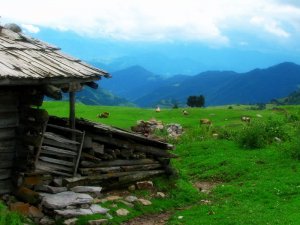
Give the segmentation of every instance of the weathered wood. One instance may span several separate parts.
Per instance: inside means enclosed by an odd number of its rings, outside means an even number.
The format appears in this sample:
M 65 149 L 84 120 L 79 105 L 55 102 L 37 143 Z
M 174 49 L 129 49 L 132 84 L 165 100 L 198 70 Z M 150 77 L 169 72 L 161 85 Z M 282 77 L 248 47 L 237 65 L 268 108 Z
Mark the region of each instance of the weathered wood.
M 11 160 L 5 160 L 7 161 L 2 161 L 0 164 L 0 169 L 7 168 L 11 168 L 13 165 L 13 161 Z
M 74 93 L 73 91 L 69 93 L 69 121 L 70 127 L 71 129 L 75 129 L 75 91 Z M 72 139 L 74 140 L 74 136 Z
M 10 179 L 6 180 L 0 181 L 0 195 L 3 194 L 10 193 L 12 190 L 12 185 Z
M 166 172 L 163 170 L 153 170 L 149 171 L 146 171 L 132 172 L 132 174 L 127 175 L 119 177 L 119 182 L 122 183 L 128 183 L 144 179 L 155 175 L 163 174 Z
M 64 127 L 52 124 L 48 124 L 48 128 L 49 127 L 65 131 L 73 133 L 77 133 L 82 135 L 83 133 L 84 132 L 79 130 L 66 127 Z
M 19 121 L 17 116 L 13 116 L 13 115 L 9 117 L 5 118 L 2 117 L 1 119 L 1 113 L 0 115 L 0 128 L 16 127 L 18 126 Z
M 98 142 L 93 142 L 92 144 L 92 148 L 94 152 L 100 154 L 104 154 L 104 145 L 102 144 L 96 143 Z
M 0 99 L 1 104 L 0 102 L 0 113 L 4 113 L 9 112 L 14 113 L 18 111 L 17 106 L 15 105 L 4 105 L 1 101 Z
M 76 151 L 77 150 L 77 146 L 75 145 L 73 145 L 71 144 L 58 142 L 52 139 L 48 139 L 46 138 L 43 140 L 43 144 L 46 145 L 54 146 L 55 147 L 67 149 Z
M 73 168 L 68 167 L 60 165 L 49 163 L 41 161 L 38 161 L 36 164 L 36 169 L 43 170 L 50 172 L 52 172 L 54 170 L 59 170 L 69 172 L 68 174 L 71 175 L 72 172 L 73 174 Z
M 5 152 L 7 153 L 0 152 L 0 163 L 3 161 L 9 161 L 14 159 L 15 153 L 16 152 Z
M 139 165 L 150 164 L 157 163 L 157 161 L 150 159 L 141 159 L 139 160 L 117 160 L 107 161 L 103 161 L 99 163 L 94 163 L 88 167 L 106 167 L 120 166 Z M 85 166 L 87 167 L 89 166 Z
M 139 171 L 144 171 L 158 169 L 162 167 L 160 164 L 156 163 L 154 164 L 139 165 L 129 166 L 123 166 L 105 167 L 87 168 L 80 168 L 79 170 L 82 175 L 87 175 L 103 173 L 119 172 L 124 171 L 122 172 Z
M 42 156 L 38 158 L 40 159 L 38 160 L 40 160 L 51 163 L 62 165 L 73 167 L 75 165 L 73 164 L 75 163 L 64 160 L 56 159 L 48 157 Z
M 138 134 L 117 128 L 97 123 L 82 119 L 77 119 L 76 121 L 76 125 L 77 129 L 84 130 L 86 130 L 88 135 L 92 134 L 96 136 L 111 136 L 118 139 L 128 140 L 129 139 L 137 143 L 138 143 L 150 146 L 156 147 L 162 150 L 170 150 L 174 148 L 174 146 L 167 143 L 152 139 L 147 138 Z M 67 119 L 50 116 L 49 120 L 52 124 L 56 124 L 58 125 L 65 126 L 69 123 Z
M 120 166 L 116 166 L 114 167 L 108 167 L 92 168 L 79 168 L 80 173 L 83 175 L 87 175 L 103 173 L 115 172 L 119 172 L 121 171 L 121 167 Z
M 85 132 L 83 132 L 80 146 L 78 150 L 78 153 L 77 158 L 75 164 L 73 176 L 75 176 L 77 173 L 77 171 L 79 164 L 82 152 L 82 149 L 84 140 Z
M 7 179 L 11 177 L 11 169 L 0 169 L 0 180 L 2 180 Z
M 62 96 L 61 89 L 53 85 L 47 84 L 48 85 L 43 85 L 42 87 L 42 91 L 43 91 L 45 95 L 56 100 L 61 100 L 62 98 Z
M 78 154 L 76 152 L 72 151 L 64 150 L 66 149 L 57 148 L 49 146 L 42 146 L 41 149 L 42 147 L 41 153 L 56 155 L 61 156 L 74 157 Z
M 95 163 L 101 163 L 102 161 L 102 160 L 90 154 L 83 152 L 82 151 L 81 158 L 85 160 L 85 159 Z
M 121 166 L 122 171 L 144 171 L 157 169 L 162 167 L 159 163 L 155 163 L 155 164 L 142 165 L 126 166 Z
M 136 180 L 143 179 L 143 178 L 159 174 L 163 174 L 165 172 L 162 170 L 151 170 L 153 171 L 149 171 L 129 172 L 120 172 L 104 174 L 91 176 L 77 177 L 67 178 L 63 179 L 63 185 L 65 185 L 69 187 L 72 187 L 78 185 L 86 185 L 95 184 L 101 182 L 101 181 L 113 178 L 118 178 L 122 183 L 129 182 L 131 181 L 129 180 Z M 125 177 L 122 179 L 120 178 Z
M 13 140 L 2 140 L 0 143 L 0 153 L 3 152 L 15 152 L 15 143 L 16 145 L 15 139 L 11 139 Z
M 178 156 L 158 148 L 141 144 L 137 143 L 131 143 L 127 141 L 110 137 L 100 136 L 101 135 L 98 136 L 94 135 L 93 138 L 95 140 L 104 143 L 114 145 L 120 148 L 133 149 L 133 150 L 151 154 L 155 156 L 162 157 L 176 158 Z
M 79 145 L 80 143 L 76 141 L 68 139 L 58 135 L 51 132 L 45 132 L 44 136 L 46 136 L 44 137 L 48 139 L 55 140 L 57 142 L 59 142 L 63 144 L 68 144 Z
M 0 129 L 0 141 L 7 139 L 10 139 L 15 137 L 15 129 L 13 128 L 4 128 Z
M 98 84 L 95 82 L 86 82 L 88 83 L 83 83 L 93 89 L 97 89 L 98 88 Z

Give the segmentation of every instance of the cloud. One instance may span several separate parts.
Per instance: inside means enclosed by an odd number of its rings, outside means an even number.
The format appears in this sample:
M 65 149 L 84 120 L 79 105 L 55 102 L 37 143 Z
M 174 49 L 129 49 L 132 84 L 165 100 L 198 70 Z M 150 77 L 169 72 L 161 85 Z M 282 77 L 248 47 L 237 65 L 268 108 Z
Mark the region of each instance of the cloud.
M 21 27 L 25 29 L 27 32 L 32 33 L 36 33 L 40 32 L 40 31 L 39 27 L 29 24 L 21 24 Z
M 290 0 L 286 3 L 282 0 L 212 0 L 208 1 L 200 0 L 123 0 L 65 0 L 61 1 L 57 0 L 43 0 L 43 5 L 37 0 L 29 0 L 25 1 L 17 0 L 0 0 L 0 15 L 5 19 L 24 24 L 32 24 L 31 27 L 22 26 L 29 31 L 38 31 L 32 27 L 47 27 L 57 29 L 74 31 L 84 36 L 108 38 L 123 40 L 158 41 L 174 41 L 178 40 L 191 41 L 197 41 L 213 45 L 229 45 L 231 37 L 228 35 L 229 31 L 238 31 L 240 30 L 254 34 L 262 30 L 268 34 L 278 38 L 285 38 L 292 37 L 296 32 L 300 30 L 300 9 L 296 1 Z

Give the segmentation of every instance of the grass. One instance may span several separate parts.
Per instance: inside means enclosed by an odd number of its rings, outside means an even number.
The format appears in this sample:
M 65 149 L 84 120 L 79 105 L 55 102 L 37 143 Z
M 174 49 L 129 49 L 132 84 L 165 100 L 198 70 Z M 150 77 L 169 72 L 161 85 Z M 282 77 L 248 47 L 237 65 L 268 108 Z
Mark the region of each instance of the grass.
M 152 206 L 128 208 L 131 213 L 126 217 L 114 217 L 111 224 L 120 224 L 121 222 L 145 213 L 158 213 L 164 211 L 171 211 L 172 215 L 168 223 L 169 225 L 180 224 L 266 224 L 300 224 L 299 208 L 300 202 L 300 150 L 299 131 L 300 106 L 289 106 L 285 107 L 288 113 L 268 109 L 260 111 L 256 110 L 249 110 L 248 106 L 216 107 L 212 107 L 201 109 L 194 108 L 188 109 L 190 115 L 182 116 L 182 109 L 163 109 L 159 114 L 152 109 L 129 108 L 123 107 L 87 106 L 78 103 L 76 107 L 76 117 L 81 117 L 106 124 L 127 129 L 136 124 L 136 120 L 148 120 L 152 118 L 163 121 L 164 124 L 171 123 L 178 123 L 183 126 L 185 134 L 178 140 L 172 142 L 177 145 L 175 152 L 180 157 L 171 161 L 178 173 L 177 177 L 172 179 L 156 178 L 154 182 L 158 190 L 167 193 L 168 197 L 164 199 L 154 199 Z M 63 102 L 45 102 L 43 106 L 47 109 L 50 114 L 60 116 L 68 116 L 68 104 Z M 207 181 L 216 182 L 220 184 L 209 194 L 200 193 L 194 188 L 193 183 L 198 181 Z M 263 124 L 263 141 L 263 145 L 246 147 L 240 143 L 242 134 L 245 140 L 252 137 L 261 138 L 257 134 L 262 131 L 262 127 L 255 127 L 256 123 Z M 199 125 L 199 118 L 209 118 L 214 125 L 210 128 L 204 128 Z M 252 117 L 251 125 L 242 124 L 240 117 L 244 115 Z M 97 114 L 105 111 L 110 112 L 110 117 L 106 119 L 96 118 Z M 81 217 L 78 224 L 85 224 L 90 217 Z M 211 204 L 204 204 L 199 201 L 202 199 L 209 200 Z M 219 133 L 219 139 L 211 137 L 214 132 Z M 282 138 L 281 142 L 273 141 L 276 136 Z M 147 197 L 148 193 L 139 193 Z M 93 214 L 93 218 L 100 216 Z

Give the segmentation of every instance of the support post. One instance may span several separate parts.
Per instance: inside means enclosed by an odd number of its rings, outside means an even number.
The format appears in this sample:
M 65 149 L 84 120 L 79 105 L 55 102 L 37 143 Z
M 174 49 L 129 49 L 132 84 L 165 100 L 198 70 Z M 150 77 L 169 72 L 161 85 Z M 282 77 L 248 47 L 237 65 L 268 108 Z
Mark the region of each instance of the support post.
M 70 92 L 69 93 L 69 100 L 70 104 L 69 117 L 69 121 L 70 127 L 71 129 L 75 129 L 75 93 L 76 92 L 72 91 Z M 72 133 L 72 139 L 75 139 L 75 133 Z

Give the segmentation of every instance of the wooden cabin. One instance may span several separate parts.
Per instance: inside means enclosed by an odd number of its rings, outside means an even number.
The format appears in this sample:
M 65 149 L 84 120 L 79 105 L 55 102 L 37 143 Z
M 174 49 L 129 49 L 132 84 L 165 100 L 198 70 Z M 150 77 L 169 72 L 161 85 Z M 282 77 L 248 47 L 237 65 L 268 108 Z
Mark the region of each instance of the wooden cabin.
M 57 150 L 62 154 L 64 150 L 58 150 L 54 146 L 56 141 L 60 138 L 53 133 L 49 133 L 46 141 L 43 134 L 46 128 L 48 120 L 48 113 L 44 110 L 38 108 L 42 105 L 44 96 L 48 96 L 55 99 L 61 99 L 62 92 L 68 92 L 70 97 L 70 120 L 68 124 L 69 128 L 53 127 L 50 129 L 61 129 L 65 132 L 70 132 L 70 136 L 69 140 L 64 140 L 66 143 L 66 153 L 71 154 L 75 154 L 73 158 L 70 162 L 65 165 L 71 167 L 65 173 L 71 175 L 77 172 L 74 166 L 78 165 L 78 157 L 76 157 L 80 148 L 80 144 L 74 153 L 68 150 L 72 144 L 82 143 L 84 134 L 85 133 L 75 130 L 75 92 L 81 89 L 84 84 L 93 88 L 97 88 L 97 84 L 93 82 L 103 77 L 109 77 L 109 73 L 93 67 L 77 59 L 71 57 L 61 52 L 59 48 L 52 46 L 41 41 L 27 36 L 21 33 L 18 29 L 14 31 L 10 29 L 0 26 L 0 194 L 10 192 L 12 188 L 12 178 L 15 172 L 24 170 L 25 167 L 38 166 L 42 169 L 47 170 L 51 164 L 51 157 L 44 157 L 44 162 L 39 164 L 39 158 L 43 157 L 43 150 L 48 149 L 55 155 Z M 43 142 L 53 142 L 52 147 L 41 146 Z

